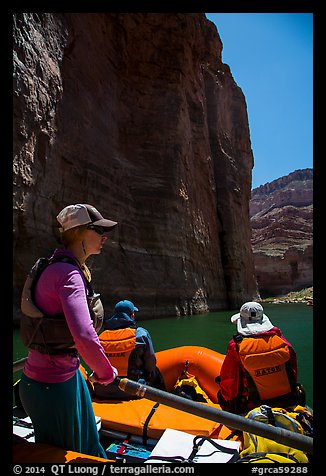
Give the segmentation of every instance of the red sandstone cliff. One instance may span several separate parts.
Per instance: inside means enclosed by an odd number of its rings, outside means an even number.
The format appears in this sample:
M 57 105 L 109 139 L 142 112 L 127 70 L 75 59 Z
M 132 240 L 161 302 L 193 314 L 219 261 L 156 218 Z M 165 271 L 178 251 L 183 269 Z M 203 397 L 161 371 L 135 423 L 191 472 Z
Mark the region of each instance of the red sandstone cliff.
M 309 287 L 313 285 L 313 169 L 304 169 L 295 171 L 270 183 L 261 186 L 253 190 L 250 206 L 252 233 L 252 242 L 257 280 L 259 289 L 262 295 L 279 295 Z
M 14 316 L 18 314 L 19 297 L 25 275 L 35 259 L 57 246 L 55 216 L 67 204 L 82 202 L 94 204 L 102 213 L 118 221 L 119 225 L 101 255 L 90 260 L 95 286 L 101 292 L 107 312 L 111 312 L 115 302 L 121 298 L 134 299 L 143 316 L 189 314 L 218 309 L 237 307 L 257 294 L 250 240 L 249 204 L 253 161 L 244 95 L 234 81 L 228 66 L 221 62 L 222 44 L 215 27 L 202 13 L 62 13 L 14 14 L 13 42 L 14 92 Z

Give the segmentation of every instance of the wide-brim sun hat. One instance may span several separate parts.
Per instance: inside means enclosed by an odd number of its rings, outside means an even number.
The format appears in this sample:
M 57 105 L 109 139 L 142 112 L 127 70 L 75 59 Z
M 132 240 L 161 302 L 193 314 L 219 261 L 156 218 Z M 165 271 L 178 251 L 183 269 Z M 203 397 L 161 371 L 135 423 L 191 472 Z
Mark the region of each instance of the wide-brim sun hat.
M 239 313 L 234 314 L 231 318 L 231 322 L 237 324 L 237 332 L 243 335 L 253 335 L 269 331 L 274 327 L 267 315 L 263 313 L 263 308 L 260 303 L 256 302 L 245 302 L 241 307 Z
M 56 217 L 61 226 L 61 231 L 66 231 L 77 226 L 90 224 L 102 227 L 109 231 L 114 228 L 118 223 L 109 219 L 104 218 L 100 212 L 96 208 L 91 205 L 87 204 L 76 204 L 67 206 L 62 210 L 60 212 Z

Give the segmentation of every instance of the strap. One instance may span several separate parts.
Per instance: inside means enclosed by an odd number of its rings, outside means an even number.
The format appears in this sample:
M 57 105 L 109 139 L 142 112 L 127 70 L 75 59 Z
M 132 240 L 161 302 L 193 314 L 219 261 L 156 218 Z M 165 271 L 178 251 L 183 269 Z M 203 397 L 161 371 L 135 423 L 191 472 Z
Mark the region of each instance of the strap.
M 40 326 L 43 320 L 44 315 L 43 317 L 39 318 L 37 325 L 36 325 L 33 333 L 29 341 L 26 346 L 28 348 L 30 348 L 30 346 Z M 43 340 L 44 342 L 43 332 L 42 335 Z
M 13 425 L 16 426 L 22 427 L 30 429 L 33 429 L 33 424 L 31 422 L 25 421 L 19 417 L 13 416 Z
M 240 436 L 242 435 L 242 431 L 238 430 L 232 430 L 230 434 L 225 438 L 223 439 L 226 440 L 230 440 L 235 436 Z
M 276 422 L 274 414 L 272 408 L 268 406 L 265 406 L 266 414 L 268 419 L 268 423 L 274 426 L 276 426 Z
M 92 296 L 94 295 L 94 291 L 90 281 L 86 277 L 82 267 L 81 267 L 76 259 L 66 256 L 58 256 L 51 259 L 50 260 L 49 264 L 57 263 L 58 262 L 62 262 L 71 264 L 75 266 L 82 271 L 83 275 L 85 279 L 86 286 L 89 292 L 89 295 Z M 87 266 L 85 265 L 84 265 L 87 269 L 88 270 Z
M 180 462 L 183 463 L 187 463 L 189 462 L 188 459 L 187 459 L 182 456 L 149 456 L 148 460 L 157 460 L 169 462 L 174 463 Z
M 232 455 L 231 459 L 226 463 L 233 463 L 237 461 L 240 457 L 239 453 L 236 449 L 232 448 L 228 448 L 224 446 L 219 444 L 215 441 L 208 437 L 204 436 L 196 436 L 194 439 L 193 448 L 192 452 L 189 457 L 189 460 L 192 461 L 199 449 L 205 441 L 207 441 L 216 448 L 219 452 L 226 453 Z M 216 452 L 214 450 L 212 453 L 205 455 L 199 455 L 196 457 L 206 457 L 210 456 Z
M 237 334 L 233 336 L 233 339 L 236 344 L 239 344 L 244 338 L 245 337 L 240 334 L 238 332 Z
M 193 441 L 193 447 L 191 452 L 188 458 L 184 458 L 183 456 L 150 456 L 149 459 L 154 459 L 171 462 L 194 463 L 194 458 L 208 457 L 214 454 L 216 451 L 203 455 L 197 455 L 198 451 L 205 441 L 207 441 L 215 447 L 219 452 L 226 453 L 232 455 L 230 459 L 227 463 L 234 463 L 239 461 L 240 456 L 237 450 L 233 448 L 228 448 L 221 445 L 217 443 L 210 438 L 205 436 L 196 436 Z
M 262 452 L 258 452 L 256 453 L 252 453 L 241 458 L 237 461 L 235 462 L 239 463 L 243 463 L 259 461 L 261 459 L 266 459 L 274 463 L 281 463 L 277 459 L 273 459 L 273 455 L 274 453 Z M 299 463 L 301 462 L 292 455 L 287 453 L 275 453 L 275 457 L 276 456 L 281 456 L 288 459 L 292 460 L 295 463 Z
M 57 257 L 49 258 L 49 264 L 60 262 L 62 262 L 69 263 L 78 267 L 79 267 L 77 260 L 68 256 L 55 256 Z
M 16 426 L 28 429 L 31 429 L 31 432 L 28 433 L 22 437 L 21 437 L 24 442 L 28 441 L 29 439 L 30 438 L 34 436 L 34 428 L 32 423 L 31 422 L 27 422 L 22 419 L 18 418 L 20 417 L 13 416 L 13 426 Z M 16 436 L 20 437 L 19 435 L 15 435 L 15 433 L 14 432 L 14 437 Z
M 142 436 L 143 440 L 143 444 L 146 445 L 148 436 L 147 433 L 149 423 L 156 410 L 159 406 L 159 404 L 157 401 L 150 411 L 145 421 L 143 429 L 143 434 Z
M 310 416 L 306 411 L 305 414 L 303 414 L 298 412 L 295 418 L 301 425 L 306 435 L 311 436 L 313 435 L 312 420 L 311 414 Z M 306 422 L 308 421 L 309 423 Z

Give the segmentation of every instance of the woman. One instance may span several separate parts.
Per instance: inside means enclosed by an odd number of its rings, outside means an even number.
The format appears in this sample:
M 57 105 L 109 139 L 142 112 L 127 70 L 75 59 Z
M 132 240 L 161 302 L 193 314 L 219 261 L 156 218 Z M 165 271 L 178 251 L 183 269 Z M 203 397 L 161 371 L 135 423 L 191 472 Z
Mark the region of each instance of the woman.
M 32 293 L 32 297 L 41 317 L 27 317 L 32 315 L 24 305 L 30 301 L 23 292 L 22 301 L 22 311 L 28 313 L 22 317 L 21 330 L 22 340 L 29 350 L 20 385 L 20 397 L 25 410 L 32 420 L 36 442 L 50 444 L 81 453 L 106 458 L 106 453 L 100 444 L 90 395 L 85 381 L 79 369 L 80 362 L 78 353 L 93 371 L 93 380 L 105 384 L 111 383 L 117 377 L 117 372 L 105 355 L 94 326 L 94 320 L 101 318 L 99 308 L 98 295 L 92 296 L 93 291 L 90 284 L 90 273 L 85 263 L 89 256 L 101 253 L 102 247 L 108 238 L 107 233 L 116 226 L 117 222 L 105 219 L 93 206 L 86 204 L 67 205 L 58 215 L 57 219 L 61 226 L 61 234 L 64 248 L 56 249 L 38 278 Z

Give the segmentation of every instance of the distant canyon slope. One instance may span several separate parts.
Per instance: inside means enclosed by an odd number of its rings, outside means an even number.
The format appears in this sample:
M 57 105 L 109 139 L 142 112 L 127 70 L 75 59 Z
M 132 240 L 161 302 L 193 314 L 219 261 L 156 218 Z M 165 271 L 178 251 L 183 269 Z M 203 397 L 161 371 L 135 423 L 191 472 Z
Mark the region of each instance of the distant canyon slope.
M 13 21 L 14 215 L 14 318 L 19 318 L 20 294 L 26 273 L 37 258 L 48 254 L 59 243 L 56 216 L 65 205 L 76 203 L 91 203 L 105 215 L 119 223 L 100 255 L 89 258 L 95 288 L 101 293 L 106 312 L 111 313 L 116 302 L 123 298 L 132 299 L 140 309 L 139 316 L 186 315 L 214 310 L 238 308 L 243 302 L 258 296 L 251 245 L 249 207 L 253 161 L 245 98 L 233 78 L 229 68 L 221 59 L 222 44 L 215 26 L 200 13 L 16 13 Z
M 261 186 L 253 190 L 250 205 L 250 211 L 252 231 L 252 243 L 257 280 L 260 293 L 262 297 L 279 295 L 309 287 L 313 285 L 313 170 L 309 168 L 295 171 L 288 175 Z

